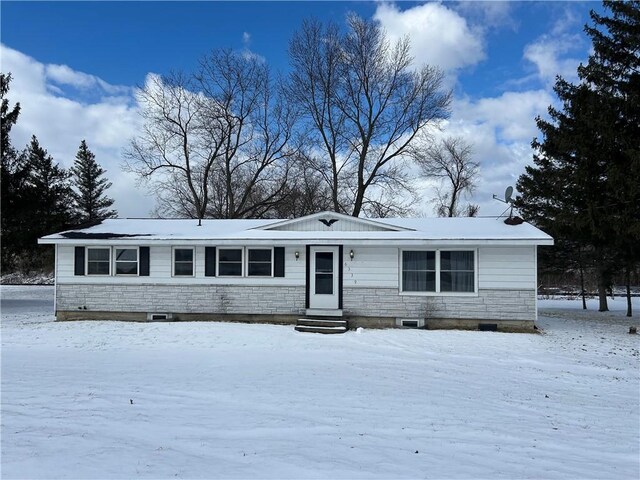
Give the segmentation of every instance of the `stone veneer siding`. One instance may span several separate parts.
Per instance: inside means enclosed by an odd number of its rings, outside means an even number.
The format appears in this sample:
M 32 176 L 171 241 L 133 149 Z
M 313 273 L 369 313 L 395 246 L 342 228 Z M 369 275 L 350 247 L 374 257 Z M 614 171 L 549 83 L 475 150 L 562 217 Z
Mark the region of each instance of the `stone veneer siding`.
M 113 285 L 59 284 L 56 290 L 58 311 L 77 311 L 85 307 L 89 311 L 178 313 L 254 314 L 279 315 L 303 315 L 305 311 L 305 290 L 303 286 L 292 287 L 288 286 L 186 285 L 163 285 L 157 284 L 135 285 Z
M 536 294 L 534 290 L 493 290 L 481 289 L 477 296 L 431 296 L 399 295 L 397 289 L 389 288 L 344 288 L 343 312 L 345 316 L 412 318 L 426 318 L 428 323 L 429 318 L 446 319 L 468 319 L 532 321 L 536 320 Z
M 146 312 L 195 314 L 206 313 L 238 315 L 305 315 L 305 286 L 249 286 L 227 285 L 169 285 L 157 284 L 135 285 L 116 285 L 58 284 L 56 290 L 58 311 L 77 312 L 81 310 L 109 312 Z M 424 318 L 453 319 L 523 321 L 534 321 L 536 317 L 535 290 L 480 290 L 478 296 L 423 296 L 399 295 L 396 288 L 344 288 L 343 299 L 344 317 L 407 318 Z M 384 322 L 379 325 L 391 326 Z

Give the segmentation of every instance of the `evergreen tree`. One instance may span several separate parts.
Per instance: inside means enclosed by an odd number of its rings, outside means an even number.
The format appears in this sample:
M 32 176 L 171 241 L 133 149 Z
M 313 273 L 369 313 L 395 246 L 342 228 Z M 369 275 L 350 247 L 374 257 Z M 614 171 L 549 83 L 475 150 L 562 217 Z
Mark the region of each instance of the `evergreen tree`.
M 95 160 L 95 156 L 89 149 L 85 141 L 83 139 L 77 152 L 74 164 L 71 170 L 73 176 L 72 181 L 75 189 L 72 193 L 77 213 L 81 222 L 92 222 L 115 217 L 117 216 L 117 211 L 108 209 L 114 202 L 114 200 L 106 196 L 105 191 L 113 185 L 103 176 L 106 172 L 99 165 Z
M 627 315 L 631 317 L 630 275 L 640 262 L 640 2 L 607 2 L 604 6 L 611 12 L 611 16 L 603 16 L 591 11 L 591 17 L 594 25 L 584 27 L 593 42 L 593 53 L 589 58 L 587 65 L 581 65 L 578 70 L 581 78 L 591 86 L 606 102 L 606 106 L 616 120 L 608 134 L 613 147 L 607 171 L 609 192 L 611 197 L 610 210 L 617 257 L 621 266 L 625 271 L 627 290 Z
M 53 258 L 50 251 L 45 254 L 37 254 L 43 250 L 38 250 L 37 241 L 39 237 L 69 228 L 76 222 L 72 207 L 71 189 L 69 179 L 70 173 L 55 163 L 52 157 L 42 148 L 34 134 L 23 155 L 23 161 L 28 171 L 28 177 L 26 181 L 27 193 L 24 199 L 25 215 L 21 220 L 23 227 L 23 244 L 24 254 L 30 256 L 24 260 L 23 269 L 27 270 L 36 268 L 51 267 Z
M 12 78 L 11 74 L 4 74 L 0 73 L 0 100 L 1 98 L 0 115 L 1 122 L 0 125 L 0 150 L 2 158 L 2 165 L 5 166 L 5 157 L 15 156 L 15 150 L 12 148 L 9 137 L 10 131 L 17 121 L 20 111 L 20 104 L 16 103 L 10 110 L 8 97 L 6 98 Z
M 637 263 L 639 230 L 640 178 L 638 160 L 640 133 L 638 64 L 640 52 L 640 2 L 605 2 L 605 7 L 612 11 L 613 17 L 604 17 L 592 12 L 591 16 L 596 26 L 584 28 L 595 44 L 587 65 L 578 68 L 581 84 L 573 85 L 558 77 L 554 89 L 562 104 L 562 109 L 549 108 L 549 121 L 537 117 L 537 124 L 542 134 L 542 140 L 534 139 L 534 167 L 527 167 L 526 172 L 517 182 L 521 195 L 517 202 L 523 214 L 556 237 L 561 245 L 581 245 L 573 250 L 580 265 L 585 262 L 585 253 L 596 266 L 601 311 L 607 310 L 606 291 L 614 271 L 620 268 L 619 260 L 624 259 L 628 269 Z M 597 26 L 604 27 L 605 31 L 598 30 Z
M 12 108 L 7 97 L 11 80 L 11 74 L 0 74 L 0 96 L 1 100 L 0 113 L 0 120 L 1 188 L 0 210 L 1 226 L 1 260 L 3 272 L 14 271 L 16 264 L 18 247 L 20 243 L 21 219 L 23 215 L 23 201 L 27 171 L 22 162 L 21 158 L 11 144 L 10 139 L 11 128 L 16 124 L 20 111 L 20 104 L 16 103 Z

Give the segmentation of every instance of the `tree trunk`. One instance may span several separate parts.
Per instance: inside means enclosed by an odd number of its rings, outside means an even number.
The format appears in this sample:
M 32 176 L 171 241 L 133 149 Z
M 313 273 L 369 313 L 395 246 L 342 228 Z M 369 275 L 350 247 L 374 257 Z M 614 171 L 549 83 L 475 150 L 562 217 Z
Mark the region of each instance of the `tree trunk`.
M 586 299 L 586 295 L 584 281 L 584 270 L 582 264 L 582 262 L 580 262 L 579 270 L 580 272 L 581 290 L 582 304 L 583 310 L 587 310 Z
M 631 297 L 630 280 L 631 276 L 630 271 L 631 273 L 631 268 L 627 265 L 626 272 L 626 287 L 627 307 L 627 311 L 626 316 L 628 317 L 632 317 L 632 302 Z
M 603 266 L 599 264 L 597 268 L 597 275 L 599 303 L 599 307 L 598 311 L 603 312 L 608 311 L 607 296 L 607 286 L 606 278 Z

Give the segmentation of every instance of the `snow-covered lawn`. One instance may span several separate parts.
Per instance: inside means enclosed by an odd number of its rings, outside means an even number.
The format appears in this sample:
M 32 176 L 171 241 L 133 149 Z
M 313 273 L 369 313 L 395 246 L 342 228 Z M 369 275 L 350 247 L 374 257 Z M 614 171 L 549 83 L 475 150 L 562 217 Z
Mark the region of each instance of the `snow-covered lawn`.
M 480 332 L 408 330 L 367 330 L 332 336 L 298 333 L 288 326 L 203 323 L 52 322 L 52 287 L 2 287 L 2 478 L 561 478 L 636 479 L 640 477 L 640 356 L 640 336 L 626 333 L 633 321 L 624 317 L 624 298 L 611 303 L 619 312 L 602 316 L 592 311 L 586 318 L 553 302 L 542 301 L 541 335 Z

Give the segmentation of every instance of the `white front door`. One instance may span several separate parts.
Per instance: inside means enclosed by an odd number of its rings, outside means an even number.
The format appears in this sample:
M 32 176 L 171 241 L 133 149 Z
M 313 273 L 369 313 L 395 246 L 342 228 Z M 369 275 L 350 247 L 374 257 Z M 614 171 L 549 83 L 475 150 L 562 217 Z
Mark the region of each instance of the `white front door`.
M 338 247 L 310 247 L 309 282 L 309 309 L 339 309 L 339 264 L 340 260 Z

